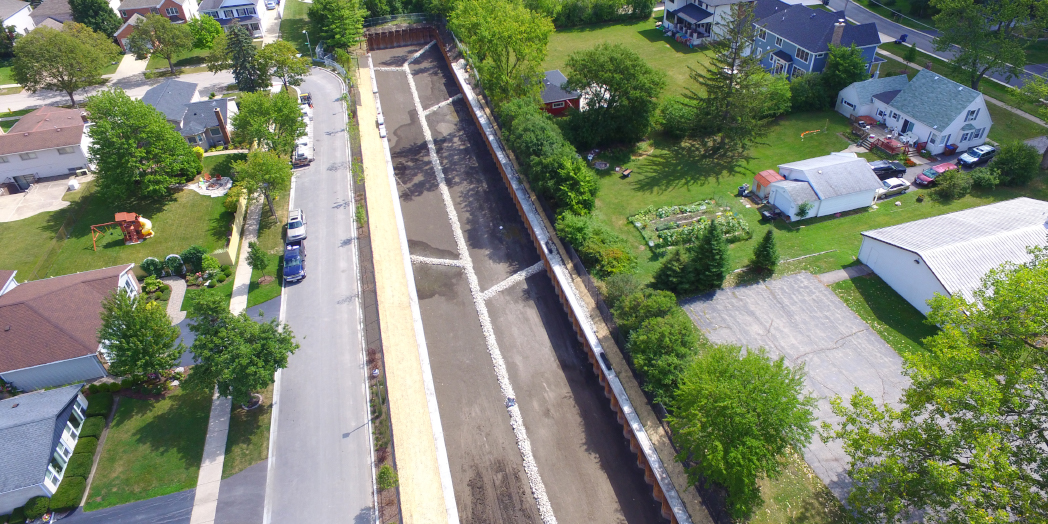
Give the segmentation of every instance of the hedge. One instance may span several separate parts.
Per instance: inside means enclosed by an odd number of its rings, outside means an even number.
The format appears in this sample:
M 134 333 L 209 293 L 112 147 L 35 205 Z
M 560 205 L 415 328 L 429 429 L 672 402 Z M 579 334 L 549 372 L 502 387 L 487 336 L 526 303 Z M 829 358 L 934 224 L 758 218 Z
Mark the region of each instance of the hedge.
M 86 419 L 81 429 L 80 434 L 80 438 L 89 437 L 99 437 L 104 429 L 106 417 L 98 416 L 90 417 Z
M 88 402 L 86 413 L 88 417 L 97 416 L 108 416 L 111 410 L 113 403 L 113 397 L 112 393 L 106 392 L 100 392 L 91 395 Z
M 22 506 L 13 510 L 9 517 L 8 524 L 24 524 L 26 521 L 24 509 Z
M 37 496 L 28 500 L 24 507 L 26 517 L 30 520 L 34 520 L 43 516 L 49 510 L 49 498 L 42 496 Z
M 84 453 L 74 453 L 71 457 L 66 468 L 64 475 L 65 478 L 74 477 L 88 477 L 92 466 L 94 454 Z
M 74 453 L 80 454 L 80 453 L 92 455 L 93 456 L 96 450 L 98 443 L 98 439 L 94 437 L 84 437 L 80 438 L 75 448 Z
M 82 477 L 70 477 L 68 476 L 64 478 L 55 494 L 51 498 L 50 505 L 52 510 L 58 512 L 68 511 L 78 507 L 86 489 L 86 480 Z

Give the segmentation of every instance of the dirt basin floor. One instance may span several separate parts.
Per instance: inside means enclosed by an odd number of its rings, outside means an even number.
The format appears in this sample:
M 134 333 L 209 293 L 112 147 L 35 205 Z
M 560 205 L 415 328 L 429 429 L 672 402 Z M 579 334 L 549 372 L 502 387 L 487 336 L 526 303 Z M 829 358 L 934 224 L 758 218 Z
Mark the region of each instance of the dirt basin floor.
M 516 282 L 485 300 L 495 337 L 516 396 L 538 468 L 556 519 L 563 523 L 664 522 L 596 378 L 544 270 Z M 458 510 L 463 523 L 540 522 L 541 518 L 529 484 L 469 286 L 465 268 L 414 261 L 413 269 Z M 431 111 L 426 118 L 480 290 L 486 290 L 539 262 L 538 255 L 462 98 Z M 414 46 L 372 52 L 411 256 L 458 261 L 456 241 L 405 72 L 380 69 L 400 67 L 424 46 Z M 438 48 L 433 45 L 409 65 L 422 107 L 428 110 L 460 93 Z

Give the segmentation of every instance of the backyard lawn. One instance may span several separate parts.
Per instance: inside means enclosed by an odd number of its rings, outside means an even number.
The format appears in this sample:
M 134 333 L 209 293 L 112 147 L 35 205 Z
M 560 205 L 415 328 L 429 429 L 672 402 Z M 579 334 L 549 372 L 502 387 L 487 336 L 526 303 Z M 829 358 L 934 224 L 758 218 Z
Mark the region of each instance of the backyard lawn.
M 284 0 L 286 3 L 280 25 L 280 39 L 292 42 L 303 56 L 310 56 L 307 44 L 307 35 L 302 31 L 309 31 L 309 44 L 315 47 L 320 39 L 319 33 L 313 32 L 312 27 L 307 17 L 308 8 L 312 4 L 296 0 Z
M 122 398 L 105 442 L 85 508 L 89 511 L 156 497 L 192 488 L 196 485 L 210 412 L 211 395 L 205 392 L 192 392 L 176 391 L 164 400 L 156 401 Z
M 267 458 L 269 441 L 272 407 L 273 385 L 260 393 L 263 398 L 262 404 L 258 407 L 251 410 L 245 410 L 239 406 L 234 406 L 230 418 L 230 422 L 223 468 L 223 478 L 227 478 Z
M 937 333 L 937 328 L 925 322 L 926 318 L 923 314 L 906 301 L 879 277 L 875 275 L 869 275 L 839 282 L 830 286 L 837 296 L 878 333 L 877 334 L 902 357 L 925 352 L 921 340 Z
M 232 173 L 232 162 L 245 160 L 247 155 L 244 153 L 226 153 L 228 154 L 209 155 L 204 157 L 202 161 L 203 169 L 203 174 L 219 175 L 223 177 L 229 177 Z
M 805 462 L 802 456 L 791 449 L 785 457 L 785 465 L 780 476 L 775 479 L 761 478 L 758 482 L 764 503 L 747 522 L 747 524 L 781 524 L 785 523 L 810 524 L 846 524 L 852 522 L 842 505 Z

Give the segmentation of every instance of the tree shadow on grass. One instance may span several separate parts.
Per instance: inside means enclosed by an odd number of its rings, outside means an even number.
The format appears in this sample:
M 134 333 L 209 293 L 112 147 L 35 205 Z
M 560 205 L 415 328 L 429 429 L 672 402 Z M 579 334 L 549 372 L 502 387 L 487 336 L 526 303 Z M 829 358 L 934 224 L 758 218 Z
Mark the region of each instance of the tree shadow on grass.
M 683 141 L 675 144 L 667 144 L 648 157 L 646 163 L 633 174 L 637 180 L 631 183 L 635 191 L 646 193 L 659 193 L 672 191 L 683 188 L 689 188 L 694 185 L 705 185 L 711 181 L 718 182 L 723 176 L 730 176 L 746 159 L 708 157 L 702 144 L 694 141 Z
M 66 233 L 71 238 L 82 238 L 90 235 L 92 225 L 114 222 L 116 212 L 133 212 L 147 218 L 159 214 L 177 199 L 177 192 L 169 192 L 163 198 L 132 200 L 118 202 L 108 201 L 101 195 L 95 194 L 91 196 L 89 201 L 85 202 L 84 207 L 74 219 L 71 227 L 67 227 Z M 77 206 L 69 206 L 70 210 Z
M 232 224 L 235 218 L 235 213 L 223 210 L 223 212 L 209 221 L 208 232 L 212 239 L 217 240 L 223 240 L 228 241 L 231 234 Z
M 179 395 L 170 397 L 165 401 L 171 403 L 166 409 L 156 412 L 153 418 L 135 431 L 133 437 L 139 445 L 148 446 L 153 452 L 169 452 L 174 451 L 178 458 L 180 467 L 189 469 L 199 467 L 203 452 L 210 412 L 211 396 L 205 392 L 183 391 Z M 137 401 L 132 410 L 132 416 L 145 416 L 158 407 L 159 401 Z M 129 401 L 123 398 L 122 402 Z
M 245 153 L 229 153 L 231 154 L 216 155 L 204 158 L 208 165 L 203 172 L 213 175 L 218 175 L 224 177 L 232 177 L 232 163 L 245 160 L 247 156 Z

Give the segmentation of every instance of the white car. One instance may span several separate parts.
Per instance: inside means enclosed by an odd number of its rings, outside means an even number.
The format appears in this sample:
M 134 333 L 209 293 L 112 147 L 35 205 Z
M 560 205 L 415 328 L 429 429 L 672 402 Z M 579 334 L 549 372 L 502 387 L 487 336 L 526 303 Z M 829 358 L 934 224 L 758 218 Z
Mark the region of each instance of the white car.
M 277 4 L 276 0 L 267 0 L 265 3 L 267 11 L 268 10 L 273 10 L 277 8 Z
M 909 189 L 910 183 L 901 178 L 890 178 L 882 181 L 883 187 L 876 190 L 876 198 L 883 198 L 903 193 Z
M 306 239 L 305 220 L 303 212 L 298 209 L 290 211 L 287 228 L 287 242 L 291 242 Z

